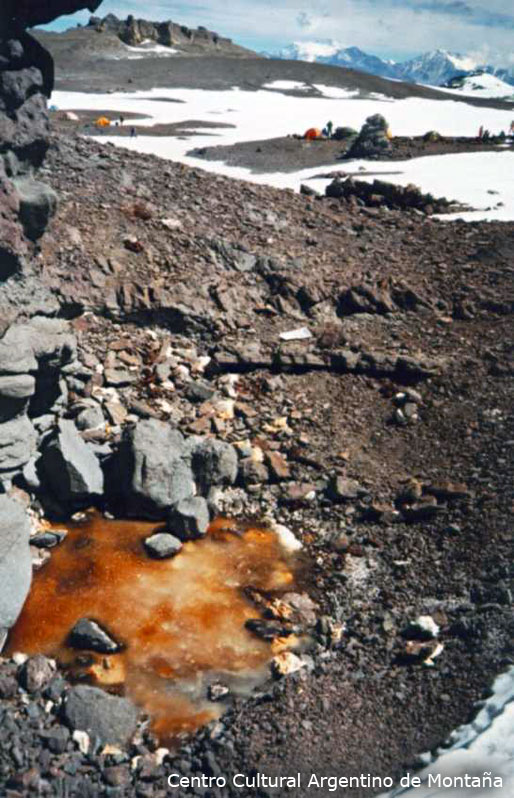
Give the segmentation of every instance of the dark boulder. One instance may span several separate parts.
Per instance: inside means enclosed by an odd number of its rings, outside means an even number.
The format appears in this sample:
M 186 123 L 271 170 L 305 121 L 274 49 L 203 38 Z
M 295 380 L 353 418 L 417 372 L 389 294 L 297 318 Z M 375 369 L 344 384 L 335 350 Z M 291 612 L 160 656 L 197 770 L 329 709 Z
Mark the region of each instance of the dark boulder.
M 121 650 L 122 646 L 117 642 L 113 638 L 100 624 L 89 618 L 81 618 L 76 623 L 71 630 L 68 641 L 73 648 L 79 649 L 96 651 L 100 653 L 109 654 L 115 653 Z

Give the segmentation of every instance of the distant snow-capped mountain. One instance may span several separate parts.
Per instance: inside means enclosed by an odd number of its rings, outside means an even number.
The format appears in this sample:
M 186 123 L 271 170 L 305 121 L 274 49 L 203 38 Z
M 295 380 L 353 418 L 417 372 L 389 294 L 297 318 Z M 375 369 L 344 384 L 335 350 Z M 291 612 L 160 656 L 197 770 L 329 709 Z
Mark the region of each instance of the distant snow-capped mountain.
M 446 84 L 454 78 L 474 74 L 478 69 L 482 73 L 489 73 L 514 86 L 514 71 L 481 64 L 471 57 L 453 53 L 440 49 L 429 52 L 403 62 L 397 63 L 366 53 L 357 47 L 344 48 L 333 39 L 307 42 L 296 42 L 272 56 L 289 60 L 302 60 L 354 69 L 392 79 L 438 86 Z
M 398 65 L 400 75 L 405 81 L 433 85 L 442 85 L 456 76 L 465 74 L 476 69 L 479 65 L 473 59 L 457 54 L 453 54 L 441 49 L 437 49 L 409 60 Z
M 357 47 L 343 48 L 340 43 L 333 40 L 323 40 L 325 41 L 302 42 L 296 42 L 277 53 L 275 57 L 290 60 L 300 60 L 344 67 L 382 76 L 393 78 L 397 77 L 395 64 L 391 61 L 384 60 L 374 55 L 368 54 Z

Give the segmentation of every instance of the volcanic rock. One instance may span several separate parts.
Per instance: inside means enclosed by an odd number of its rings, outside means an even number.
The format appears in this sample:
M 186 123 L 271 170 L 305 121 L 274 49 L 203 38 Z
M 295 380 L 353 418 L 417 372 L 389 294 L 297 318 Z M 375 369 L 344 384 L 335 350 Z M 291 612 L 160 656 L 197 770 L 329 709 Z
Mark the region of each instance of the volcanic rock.
M 117 652 L 122 648 L 100 624 L 93 620 L 88 618 L 80 618 L 72 629 L 69 636 L 69 643 L 73 648 L 96 651 L 100 653 L 108 654 Z

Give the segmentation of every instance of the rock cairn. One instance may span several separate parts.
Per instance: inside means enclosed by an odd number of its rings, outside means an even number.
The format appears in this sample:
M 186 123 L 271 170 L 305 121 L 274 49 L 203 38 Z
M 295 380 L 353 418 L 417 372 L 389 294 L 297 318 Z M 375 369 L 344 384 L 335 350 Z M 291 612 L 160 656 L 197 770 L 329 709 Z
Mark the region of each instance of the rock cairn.
M 375 114 L 367 118 L 352 146 L 346 156 L 346 158 L 353 158 L 380 159 L 387 152 L 392 149 L 388 134 L 388 124 L 385 118 L 379 114 Z

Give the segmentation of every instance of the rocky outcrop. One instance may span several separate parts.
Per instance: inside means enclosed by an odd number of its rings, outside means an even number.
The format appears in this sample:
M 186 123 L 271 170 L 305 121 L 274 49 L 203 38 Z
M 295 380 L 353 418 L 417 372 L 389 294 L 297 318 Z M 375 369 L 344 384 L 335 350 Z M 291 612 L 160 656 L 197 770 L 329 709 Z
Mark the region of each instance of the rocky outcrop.
M 11 326 L 0 341 L 0 490 L 9 490 L 13 479 L 21 478 L 24 471 L 27 483 L 33 475 L 33 488 L 39 483 L 33 466 L 41 436 L 54 424 L 55 413 L 62 412 L 67 393 L 65 379 L 66 369 L 72 374 L 79 364 L 76 360 L 76 343 L 66 321 L 36 317 L 28 322 Z M 6 632 L 15 621 L 22 607 L 29 588 L 31 576 L 31 560 L 28 547 L 30 527 L 24 507 L 0 493 L 0 650 Z M 70 465 L 60 467 L 56 479 L 62 493 Z M 79 445 L 86 446 L 79 438 Z
M 345 179 L 335 178 L 332 183 L 328 185 L 325 192 L 327 197 L 341 199 L 351 202 L 356 202 L 367 207 L 385 207 L 396 210 L 404 210 L 413 209 L 427 214 L 448 212 L 456 204 L 443 197 L 436 198 L 431 193 L 423 193 L 417 186 L 410 184 L 405 187 L 376 179 L 372 182 L 361 181 L 350 178 Z
M 52 91 L 54 78 L 53 61 L 47 52 L 25 29 L 32 26 L 48 22 L 63 13 L 70 13 L 85 7 L 94 10 L 99 4 L 98 0 L 41 0 L 35 2 L 7 0 L 2 6 L 0 22 L 0 285 L 11 277 L 26 274 L 35 243 L 43 234 L 56 207 L 57 196 L 50 188 L 36 179 L 36 173 L 43 161 L 48 147 L 49 131 L 47 111 L 47 99 Z M 0 321 L 9 315 L 6 309 L 7 302 L 4 295 L 0 304 Z M 17 295 L 15 299 L 23 305 L 31 304 L 30 289 L 25 297 Z
M 71 371 L 78 366 L 76 359 L 76 343 L 66 321 L 36 317 L 29 322 L 11 326 L 0 341 L 0 483 L 8 483 L 34 456 L 37 443 L 37 435 L 34 423 L 39 427 L 40 418 L 54 411 L 61 405 L 66 395 L 66 389 L 61 370 L 66 367 Z
M 162 45 L 170 47 L 184 45 L 196 45 L 209 49 L 215 49 L 231 44 L 231 40 L 201 26 L 196 29 L 192 29 L 186 26 L 175 23 L 170 20 L 161 22 L 154 22 L 143 19 L 137 19 L 130 15 L 124 20 L 120 20 L 112 13 L 103 18 L 95 17 L 90 18 L 89 26 L 100 32 L 107 31 L 115 33 L 121 41 L 130 46 L 136 46 L 145 41 L 150 40 Z

